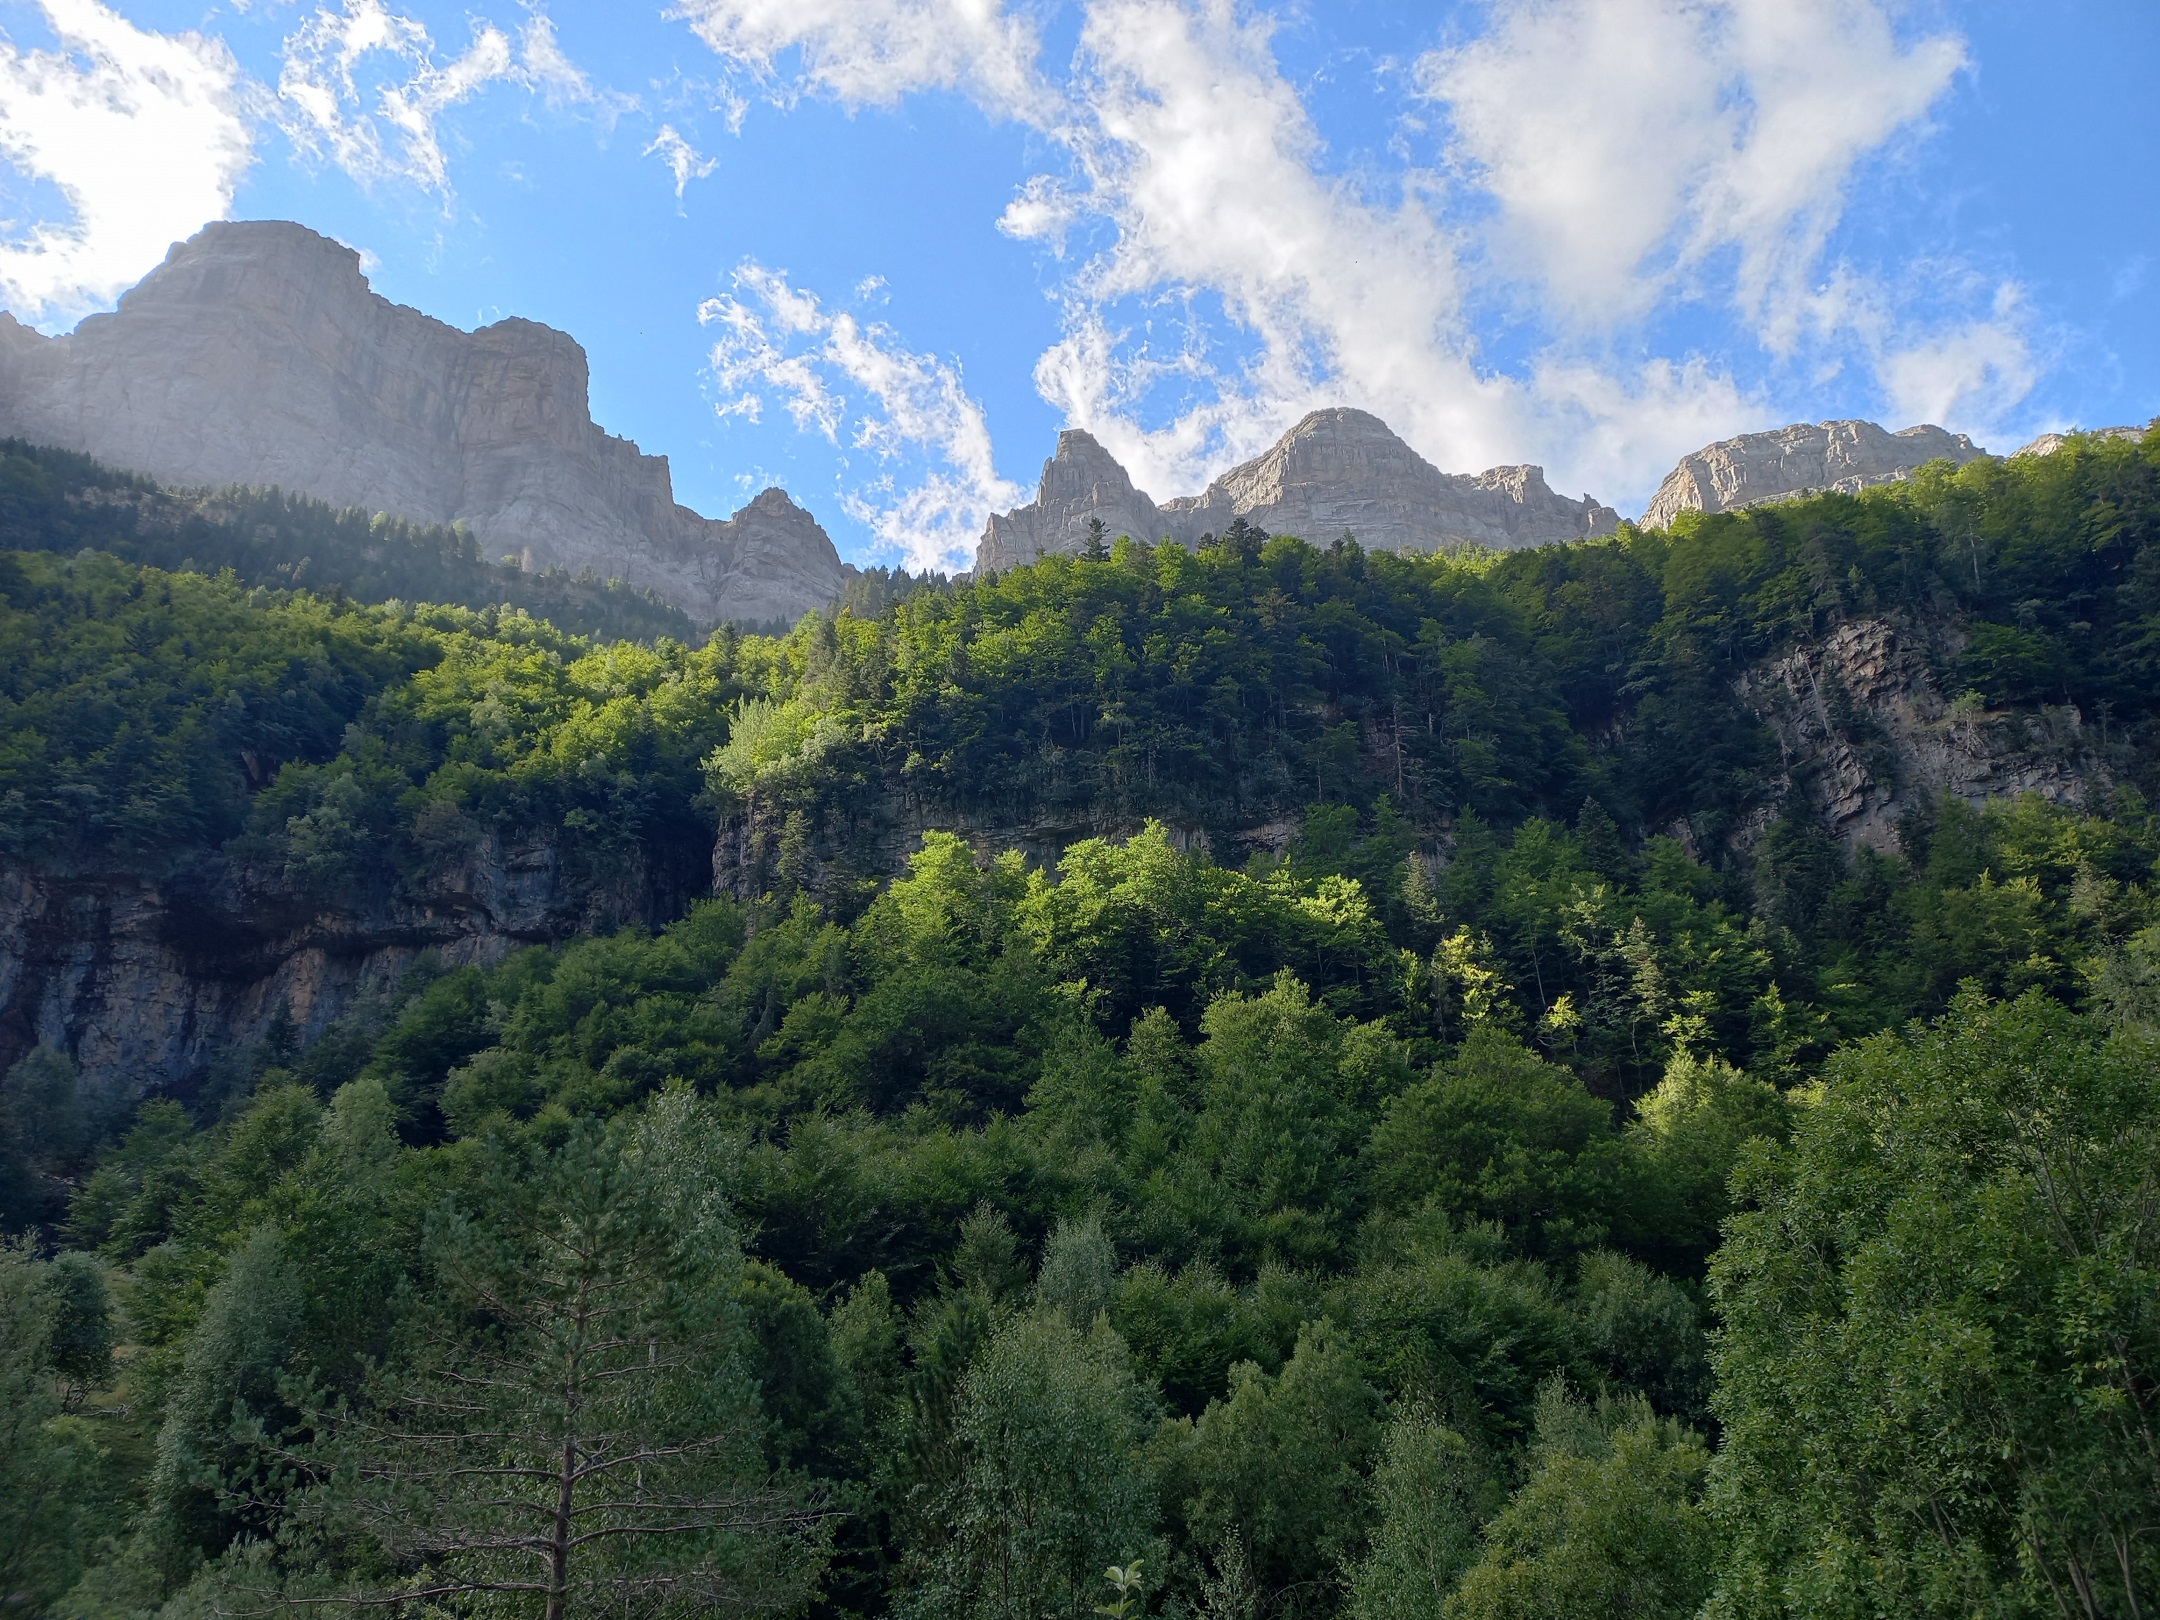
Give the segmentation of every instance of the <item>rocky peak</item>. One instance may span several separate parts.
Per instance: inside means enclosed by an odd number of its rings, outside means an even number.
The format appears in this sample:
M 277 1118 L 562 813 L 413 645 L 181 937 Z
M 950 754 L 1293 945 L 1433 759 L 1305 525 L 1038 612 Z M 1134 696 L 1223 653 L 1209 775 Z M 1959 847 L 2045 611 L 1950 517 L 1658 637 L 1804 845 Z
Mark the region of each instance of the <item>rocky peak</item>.
M 1073 429 L 1062 434 L 1035 504 L 991 518 L 978 554 L 978 567 L 1007 567 L 1040 553 L 1077 551 L 1085 542 L 1089 518 L 1100 517 L 1109 533 L 1166 536 L 1189 544 L 1242 518 L 1260 528 L 1324 544 L 1348 532 L 1370 549 L 1426 551 L 1471 544 L 1513 549 L 1612 531 L 1618 515 L 1589 497 L 1574 502 L 1553 492 L 1536 466 L 1502 467 L 1474 476 L 1441 473 L 1373 414 L 1347 407 L 1311 412 L 1263 454 L 1224 473 L 1201 494 L 1155 504 L 1089 434 Z
M 1294 501 L 1305 491 L 1384 479 L 1399 483 L 1444 477 L 1374 414 L 1350 408 L 1334 408 L 1310 412 L 1262 455 L 1217 478 L 1198 503 L 1228 503 L 1242 515 Z
M 224 221 L 208 224 L 194 236 L 171 246 L 164 261 L 121 297 L 114 314 L 87 316 L 76 331 L 94 333 L 102 324 L 143 318 L 160 308 L 242 308 L 256 318 L 309 316 L 341 304 L 356 304 L 372 296 L 357 250 L 288 221 Z
M 1147 495 L 1137 490 L 1125 469 L 1089 432 L 1069 428 L 1060 433 L 1055 454 L 1044 464 L 1036 500 L 1027 507 L 990 517 L 977 554 L 976 569 L 1006 569 L 1051 553 L 1077 553 L 1086 546 L 1091 519 L 1099 519 L 1112 540 L 1125 534 L 1152 544 L 1166 533 L 1161 512 Z
M 1552 492 L 1540 468 L 1526 465 L 1494 468 L 1477 475 L 1447 474 L 1434 467 L 1372 413 L 1337 407 L 1308 414 L 1268 451 L 1217 479 L 1203 495 L 1164 505 L 1180 539 L 1223 528 L 1240 516 L 1269 532 L 1293 533 L 1319 544 L 1349 533 L 1370 550 L 1425 551 L 1470 545 L 1514 549 L 1612 532 L 1618 514 L 1586 495 L 1579 503 Z
M 1122 465 L 1090 434 L 1077 428 L 1060 431 L 1054 456 L 1044 465 L 1042 493 L 1057 498 L 1071 498 L 1098 492 L 1111 498 L 1134 493 L 1133 483 Z
M 1646 528 L 1666 527 L 1682 511 L 1724 512 L 1764 502 L 1826 492 L 1853 493 L 1866 487 L 1903 480 L 1921 465 L 1942 458 L 1960 465 L 1986 454 L 1968 438 L 1932 425 L 1912 426 L 1894 433 L 1867 421 L 1843 420 L 1812 424 L 1803 423 L 1717 442 L 1683 458 L 1663 482 L 1641 521 Z
M 768 487 L 727 521 L 740 557 L 733 598 L 733 617 L 743 622 L 793 621 L 814 606 L 827 604 L 838 591 L 826 583 L 838 559 L 831 539 L 813 516 L 777 487 Z
M 109 314 L 87 318 L 68 336 L 47 339 L 10 320 L 0 325 L 0 432 L 69 449 L 176 485 L 273 484 L 335 504 L 472 528 L 486 555 L 594 573 L 655 591 L 704 621 L 789 619 L 837 598 L 845 572 L 829 536 L 783 496 L 787 512 L 755 502 L 733 521 L 710 520 L 675 503 L 668 463 L 602 431 L 590 418 L 588 356 L 567 333 L 516 317 L 468 333 L 382 298 L 368 287 L 357 252 L 293 223 L 268 221 L 215 223 L 180 245 Z

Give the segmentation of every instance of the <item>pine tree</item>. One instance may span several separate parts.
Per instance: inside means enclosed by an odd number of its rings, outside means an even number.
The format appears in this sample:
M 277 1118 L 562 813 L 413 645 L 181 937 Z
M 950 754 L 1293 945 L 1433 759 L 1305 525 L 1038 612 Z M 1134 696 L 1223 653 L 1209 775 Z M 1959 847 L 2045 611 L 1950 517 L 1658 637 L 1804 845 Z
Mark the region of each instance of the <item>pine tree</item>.
M 473 1213 L 445 1210 L 430 1237 L 442 1289 L 414 1310 L 403 1357 L 374 1383 L 361 1407 L 327 1414 L 328 1438 L 302 1461 L 317 1478 L 308 1513 L 327 1545 L 372 1545 L 378 1555 L 346 1597 L 535 1615 L 653 1615 L 795 1609 L 819 1564 L 828 1516 L 770 1475 L 734 1297 L 742 1256 L 704 1143 L 717 1133 L 688 1095 L 670 1094 L 636 1131 L 582 1123 L 536 1175 L 520 1178 L 499 1163 Z

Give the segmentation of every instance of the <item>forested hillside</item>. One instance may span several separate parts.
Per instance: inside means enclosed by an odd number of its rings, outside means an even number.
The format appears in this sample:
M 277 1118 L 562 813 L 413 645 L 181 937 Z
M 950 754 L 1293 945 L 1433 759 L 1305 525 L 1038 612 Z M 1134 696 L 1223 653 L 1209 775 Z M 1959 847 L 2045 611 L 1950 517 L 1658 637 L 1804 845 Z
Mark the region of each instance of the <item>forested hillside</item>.
M 1408 558 L 1236 530 L 1194 550 L 1124 542 L 960 585 L 904 583 L 781 636 L 596 644 L 516 607 L 360 603 L 49 544 L 0 558 L 0 824 L 11 881 L 190 881 L 294 919 L 426 906 L 431 875 L 507 829 L 547 828 L 571 881 L 596 885 L 654 849 L 711 851 L 715 890 L 667 925 L 405 964 L 323 1020 L 291 1011 L 157 1089 L 21 1037 L 0 1094 L 0 1591 L 23 1612 L 99 1616 L 385 1605 L 439 1613 L 1353 1617 L 2142 1616 L 2160 1602 L 2160 834 L 2160 438 L 1925 472 L 1912 483 L 1500 558 Z M 1909 649 L 1919 719 L 1822 683 L 1805 738 L 1765 697 L 1764 671 L 1865 623 Z M 1931 792 L 1917 743 L 2054 792 L 1975 805 Z M 1899 810 L 1889 837 L 1861 840 L 1828 776 L 1858 759 Z
M 331 506 L 270 488 L 191 493 L 168 491 L 145 479 L 112 471 L 81 455 L 0 439 L 0 548 L 72 553 L 89 548 L 157 568 L 214 574 L 229 569 L 242 584 L 279 589 L 305 588 L 371 603 L 400 600 L 471 606 L 514 604 L 575 633 L 646 640 L 665 635 L 687 638 L 696 628 L 687 615 L 657 597 L 592 577 L 574 578 L 561 568 L 527 575 L 514 562 L 485 558 L 470 532 Z

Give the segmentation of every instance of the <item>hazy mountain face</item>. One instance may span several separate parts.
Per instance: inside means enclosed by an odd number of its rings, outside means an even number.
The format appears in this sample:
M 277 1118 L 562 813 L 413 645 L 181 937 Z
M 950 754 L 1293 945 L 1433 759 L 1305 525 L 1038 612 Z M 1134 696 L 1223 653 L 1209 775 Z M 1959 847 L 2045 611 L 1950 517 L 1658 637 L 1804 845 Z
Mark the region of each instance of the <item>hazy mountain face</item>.
M 587 357 L 572 337 L 536 323 L 512 318 L 468 334 L 373 294 L 351 250 L 292 223 L 253 222 L 212 225 L 182 244 L 109 315 L 88 318 L 69 336 L 47 339 L 0 317 L 0 432 L 77 451 L 169 483 L 275 485 L 334 504 L 471 529 L 489 560 L 508 554 L 527 567 L 591 571 L 660 594 L 703 622 L 788 619 L 837 599 L 845 573 L 829 536 L 781 491 L 768 490 L 730 520 L 709 520 L 675 503 L 667 462 L 601 430 L 589 417 Z

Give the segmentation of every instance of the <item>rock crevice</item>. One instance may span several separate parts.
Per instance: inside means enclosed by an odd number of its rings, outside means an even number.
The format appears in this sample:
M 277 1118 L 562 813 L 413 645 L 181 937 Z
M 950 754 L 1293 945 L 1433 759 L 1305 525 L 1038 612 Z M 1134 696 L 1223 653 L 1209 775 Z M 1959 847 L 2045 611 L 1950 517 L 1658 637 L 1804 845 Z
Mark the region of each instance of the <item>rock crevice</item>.
M 2105 793 L 2113 780 L 2074 707 L 2044 708 L 2029 714 L 1989 711 L 1972 695 L 1956 703 L 1945 699 L 1923 651 L 1890 620 L 1870 618 L 1844 623 L 1818 642 L 1801 645 L 1751 671 L 1737 683 L 1738 696 L 1773 731 L 1782 756 L 1776 792 L 1766 796 L 1765 825 L 1784 793 L 1797 783 L 1826 826 L 1849 844 L 1895 851 L 1900 817 L 1949 795 L 1974 805 L 2035 793 L 2058 804 L 2082 805 Z M 1743 828 L 1742 843 L 1761 827 Z

